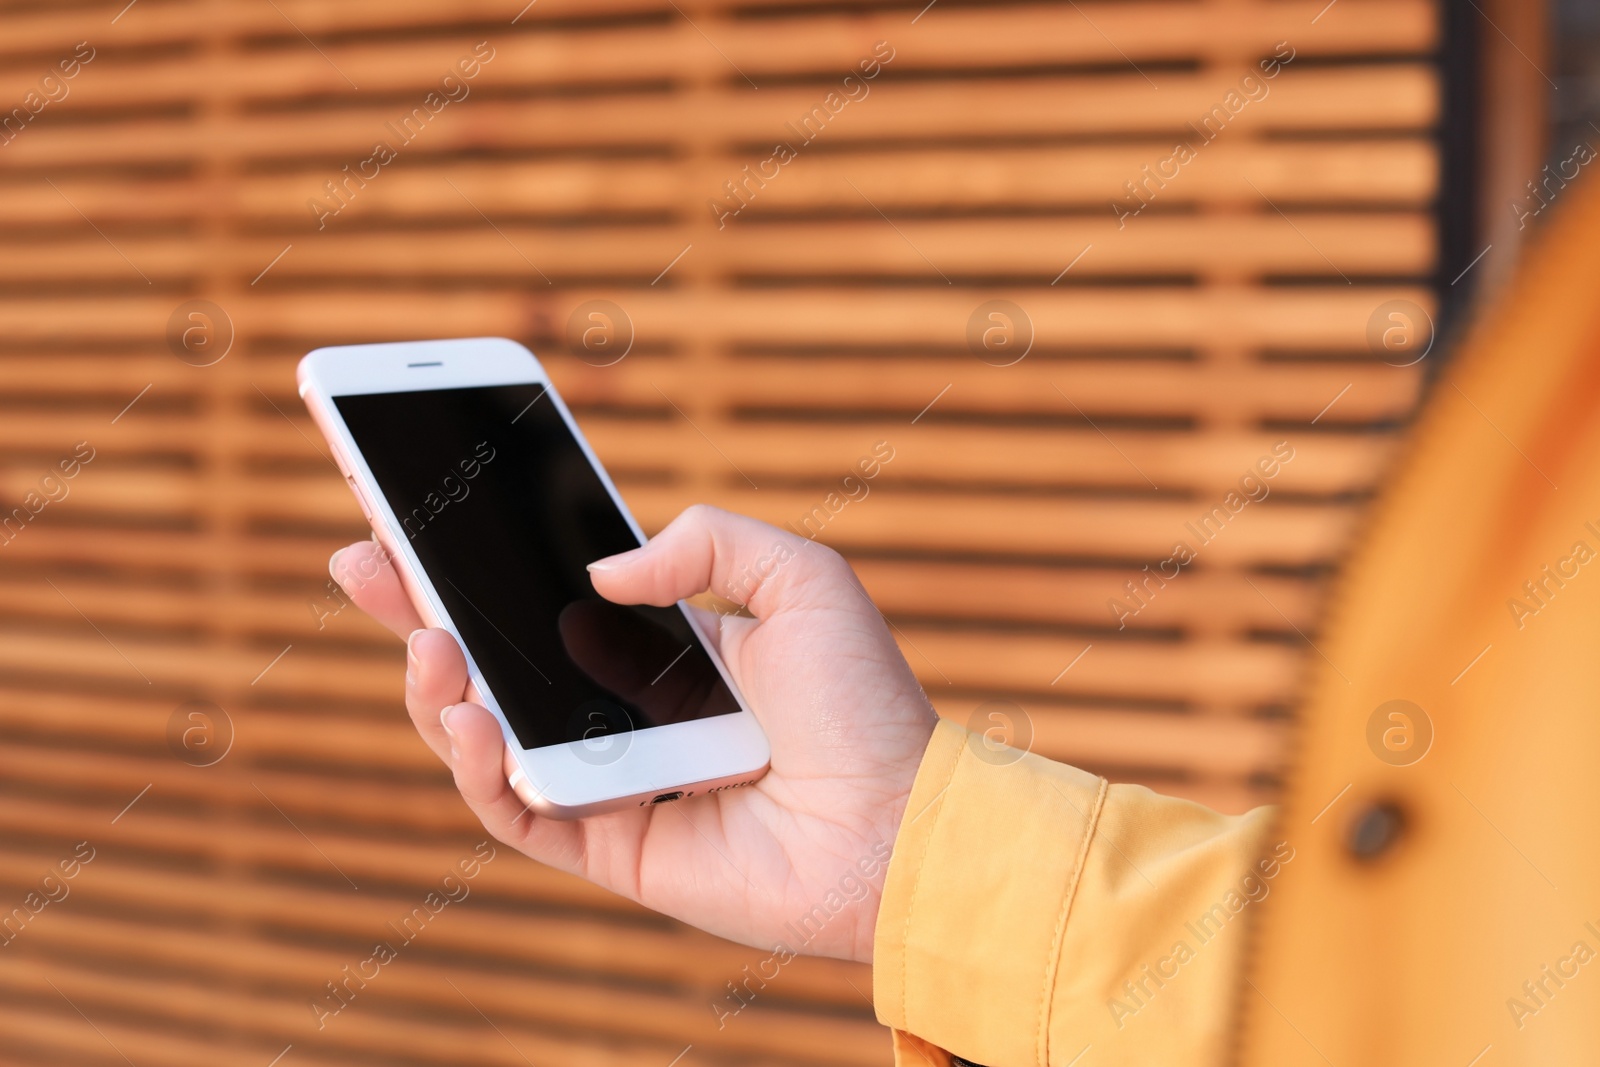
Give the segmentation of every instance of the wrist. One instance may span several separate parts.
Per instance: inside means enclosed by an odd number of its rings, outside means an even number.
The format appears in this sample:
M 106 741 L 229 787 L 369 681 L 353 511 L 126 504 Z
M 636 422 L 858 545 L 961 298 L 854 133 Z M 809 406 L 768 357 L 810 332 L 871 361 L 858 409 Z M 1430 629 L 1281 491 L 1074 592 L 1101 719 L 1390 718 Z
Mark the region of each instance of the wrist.
M 874 962 L 877 928 L 897 841 L 908 822 L 915 822 L 919 813 L 908 811 L 913 791 L 939 720 L 930 707 L 928 718 L 914 747 L 914 755 L 899 768 L 898 780 L 888 800 L 881 808 L 882 816 L 878 822 L 876 842 L 882 842 L 882 862 L 872 882 L 869 908 L 863 909 L 860 919 L 856 946 L 851 958 L 870 965 Z

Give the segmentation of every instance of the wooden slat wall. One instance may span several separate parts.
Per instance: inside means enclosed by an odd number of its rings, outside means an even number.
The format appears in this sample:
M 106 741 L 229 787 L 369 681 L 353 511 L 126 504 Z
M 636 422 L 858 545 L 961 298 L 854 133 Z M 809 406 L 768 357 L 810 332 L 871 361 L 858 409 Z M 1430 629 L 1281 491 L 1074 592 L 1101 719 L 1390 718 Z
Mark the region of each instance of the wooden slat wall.
M 701 936 L 502 850 L 472 888 L 320 1032 L 306 1002 L 411 909 L 482 836 L 402 714 L 399 644 L 328 596 L 323 560 L 364 528 L 293 392 L 294 360 L 322 343 L 504 333 L 540 352 L 648 528 L 701 499 L 783 523 L 799 520 L 880 439 L 896 457 L 822 537 L 851 556 L 943 713 L 963 719 L 991 698 L 1025 708 L 1041 752 L 1236 811 L 1271 798 L 1285 721 L 1324 583 L 1417 398 L 1424 366 L 1390 367 L 1367 348 L 1368 316 L 1394 298 L 1432 307 L 1436 9 L 1428 0 L 1084 0 L 1080 3 L 838 5 L 807 0 L 511 0 L 6 4 L 0 106 L 18 106 L 49 67 L 86 39 L 96 56 L 0 154 L 0 497 L 7 511 L 81 440 L 96 457 L 0 554 L 0 916 L 85 839 L 97 858 L 0 952 L 0 1064 L 349 1064 L 798 1064 L 886 1062 L 864 967 L 799 960 L 720 1030 L 711 1003 L 766 954 Z M 1297 449 L 1271 489 L 1119 633 L 1106 605 L 1280 439 Z M 307 204 L 481 40 L 496 50 L 471 87 L 319 231 Z M 1124 229 L 1108 205 L 1281 40 L 1297 58 Z M 883 40 L 895 50 L 882 74 L 722 229 L 707 204 Z M 173 710 L 195 698 L 222 706 L 237 730 L 228 756 L 210 768 L 180 763 L 165 740 Z M 637 341 L 616 366 L 592 367 L 566 350 L 573 309 L 601 298 L 627 310 Z M 167 318 L 190 298 L 223 307 L 237 334 L 226 359 L 197 368 L 168 352 Z M 1024 307 L 1037 339 L 1021 363 L 997 368 L 967 350 L 968 317 L 991 298 Z

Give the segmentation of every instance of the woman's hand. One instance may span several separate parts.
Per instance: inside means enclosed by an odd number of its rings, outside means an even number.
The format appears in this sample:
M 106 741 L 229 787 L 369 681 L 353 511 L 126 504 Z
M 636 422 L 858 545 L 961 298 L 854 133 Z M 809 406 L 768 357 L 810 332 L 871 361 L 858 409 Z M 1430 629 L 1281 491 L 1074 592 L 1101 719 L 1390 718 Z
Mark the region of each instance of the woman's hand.
M 383 552 L 369 541 L 336 552 L 329 569 L 356 604 L 408 641 L 406 705 L 423 739 L 452 769 L 461 795 L 492 835 L 530 856 L 718 935 L 757 947 L 869 961 L 883 876 L 919 762 L 935 722 L 934 711 L 876 610 L 845 561 L 829 548 L 752 519 L 702 505 L 688 509 L 644 547 L 590 565 L 595 589 L 613 603 L 665 605 L 707 591 L 747 605 L 754 618 L 727 614 L 715 622 L 722 657 L 771 742 L 771 770 L 756 786 L 572 821 L 550 820 L 529 812 L 504 779 L 502 730 L 486 708 L 463 701 L 467 680 L 464 656 L 449 632 L 424 629 Z

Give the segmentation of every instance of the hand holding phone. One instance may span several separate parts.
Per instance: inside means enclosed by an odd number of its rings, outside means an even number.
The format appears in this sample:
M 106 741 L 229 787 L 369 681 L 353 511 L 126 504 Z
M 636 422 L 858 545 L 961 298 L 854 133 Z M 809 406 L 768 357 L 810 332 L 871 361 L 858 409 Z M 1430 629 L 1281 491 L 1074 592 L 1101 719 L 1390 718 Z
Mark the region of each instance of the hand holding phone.
M 933 710 L 884 623 L 843 559 L 830 549 L 746 517 L 703 506 L 689 508 L 639 551 L 598 563 L 593 584 L 611 602 L 665 605 L 703 591 L 745 587 L 752 572 L 767 575 L 749 590 L 750 616 L 720 617 L 712 639 L 771 742 L 771 771 L 753 786 L 567 822 L 533 815 L 506 783 L 500 726 L 483 706 L 464 701 L 466 662 L 452 635 L 424 628 L 381 548 L 368 541 L 337 553 L 329 568 L 357 605 L 409 642 L 405 702 L 423 740 L 450 766 L 463 797 L 493 836 L 539 861 L 570 872 L 702 929 L 770 952 L 780 944 L 790 951 L 870 962 L 879 889 L 911 787 L 935 720 Z M 776 571 L 769 568 L 775 544 L 794 552 Z
M 537 361 L 525 348 L 499 338 L 319 349 L 301 362 L 301 392 L 378 537 L 335 555 L 329 568 L 354 601 L 408 640 L 407 706 L 424 738 L 452 767 L 462 795 L 494 836 L 535 857 L 721 935 L 765 948 L 868 960 L 883 872 L 935 715 L 880 616 L 840 556 L 796 534 L 710 508 L 692 507 L 648 544 Z M 708 590 L 748 607 L 750 615 L 718 616 L 683 603 Z

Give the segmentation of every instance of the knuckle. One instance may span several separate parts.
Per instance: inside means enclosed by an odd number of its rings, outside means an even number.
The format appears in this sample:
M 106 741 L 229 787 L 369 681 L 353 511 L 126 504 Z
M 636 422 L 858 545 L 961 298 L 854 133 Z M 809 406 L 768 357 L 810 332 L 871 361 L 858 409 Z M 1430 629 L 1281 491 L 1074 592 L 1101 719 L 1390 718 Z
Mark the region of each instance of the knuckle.
M 520 846 L 519 836 L 513 824 L 507 823 L 500 819 L 483 816 L 479 816 L 479 822 L 489 834 L 499 842 L 514 850 L 518 850 Z
M 678 519 L 688 525 L 703 526 L 709 525 L 722 514 L 721 509 L 703 502 L 693 504 L 684 509 Z
M 838 578 L 845 577 L 853 573 L 848 561 L 835 549 L 815 541 L 808 541 L 801 549 L 802 555 L 808 558 L 810 567 L 819 577 Z
M 488 776 L 483 775 L 479 770 L 458 765 L 456 769 L 456 780 L 458 789 L 464 799 L 486 827 L 499 821 L 495 816 L 495 806 L 509 786 L 498 772 Z
M 442 734 L 443 730 L 439 722 L 439 711 L 442 706 L 434 707 L 417 692 L 407 692 L 406 703 L 407 710 L 419 732 L 426 738 L 431 733 Z

